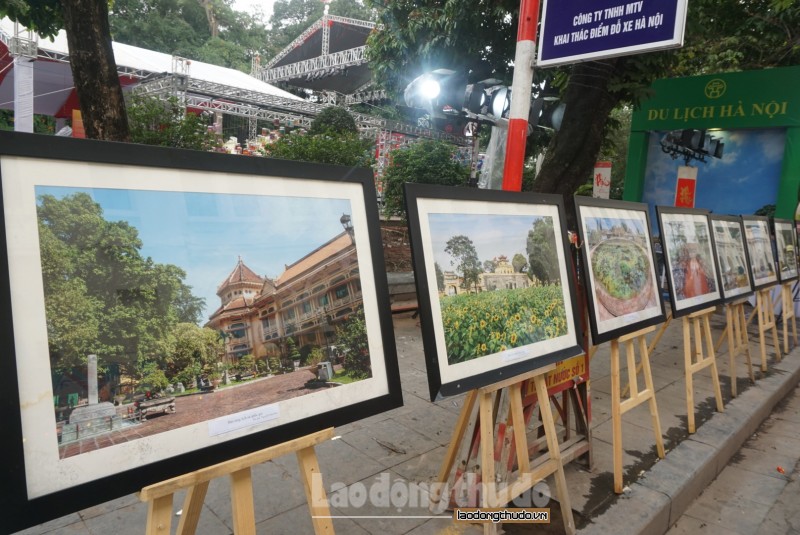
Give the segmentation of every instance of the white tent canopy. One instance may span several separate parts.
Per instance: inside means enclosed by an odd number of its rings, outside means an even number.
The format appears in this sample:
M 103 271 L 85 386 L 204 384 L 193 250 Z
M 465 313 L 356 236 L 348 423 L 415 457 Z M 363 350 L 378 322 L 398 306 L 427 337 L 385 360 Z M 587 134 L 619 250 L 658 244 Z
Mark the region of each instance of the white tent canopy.
M 37 58 L 34 62 L 34 113 L 60 117 L 70 117 L 72 110 L 79 108 L 69 64 L 69 51 L 65 32 L 61 31 L 53 40 L 34 36 L 37 41 Z M 154 74 L 173 72 L 173 56 L 119 43 L 113 43 L 113 50 L 123 86 L 134 85 L 144 77 Z M 194 79 L 223 84 L 245 90 L 296 100 L 302 99 L 240 71 L 191 60 L 187 63 L 189 76 Z M 14 109 L 14 78 L 13 59 L 9 50 L 14 33 L 14 22 L 4 17 L 0 22 L 0 109 Z M 19 37 L 28 37 L 27 31 Z

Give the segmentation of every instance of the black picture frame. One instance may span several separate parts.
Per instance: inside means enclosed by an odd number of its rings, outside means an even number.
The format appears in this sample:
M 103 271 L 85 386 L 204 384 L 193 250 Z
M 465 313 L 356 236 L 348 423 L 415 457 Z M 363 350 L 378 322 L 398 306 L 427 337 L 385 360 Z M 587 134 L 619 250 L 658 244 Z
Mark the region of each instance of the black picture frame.
M 726 303 L 753 295 L 754 291 L 754 285 L 746 243 L 744 227 L 740 216 L 734 216 L 710 214 L 709 218 L 712 228 L 712 240 L 720 278 L 720 288 L 722 295 L 722 302 Z
M 776 260 L 778 279 L 781 284 L 797 280 L 799 276 L 797 256 L 797 238 L 795 228 L 795 222 L 789 219 L 773 218 L 773 228 L 775 239 L 775 244 Z
M 754 290 L 760 290 L 773 286 L 779 282 L 775 254 L 772 244 L 770 217 L 765 216 L 745 215 L 741 216 L 743 226 L 745 230 L 746 244 Z
M 384 263 L 373 172 L 369 169 L 335 166 L 30 134 L 0 132 L 0 294 L 1 340 L 0 374 L 5 380 L 0 396 L 4 427 L 0 437 L 0 451 L 5 462 L 0 470 L 0 499 L 4 504 L 4 529 L 11 533 L 139 490 L 145 486 L 296 438 L 326 428 L 358 420 L 403 405 Z M 132 195 L 173 192 L 227 202 L 241 199 L 261 202 L 272 195 L 284 199 L 309 199 L 332 210 L 343 203 L 351 209 L 347 219 L 335 212 L 340 234 L 329 242 L 345 244 L 336 250 L 353 251 L 350 259 L 358 266 L 348 274 L 355 279 L 363 312 L 366 335 L 361 335 L 371 366 L 367 378 L 350 385 L 320 389 L 204 421 L 201 414 L 198 422 L 145 437 L 61 458 L 54 404 L 45 310 L 37 219 L 42 199 L 36 195 L 39 187 L 60 187 L 93 194 L 128 192 Z M 220 211 L 220 218 L 253 213 L 241 210 Z M 270 243 L 282 248 L 291 241 L 272 236 Z M 226 399 L 224 390 L 203 396 L 213 400 Z M 304 379 L 291 373 L 311 375 L 304 370 L 288 372 L 286 377 Z M 165 203 L 170 217 L 181 207 Z M 249 383 L 228 391 L 246 393 Z M 210 233 L 204 247 L 221 238 Z M 36 372 L 29 361 L 46 364 Z M 253 250 L 263 249 L 265 242 L 253 242 Z M 353 294 L 351 315 L 359 310 Z M 321 218 L 313 207 L 306 213 Z M 123 229 L 130 222 L 111 225 Z M 36 314 L 27 314 L 28 307 L 34 307 Z M 151 418 L 171 418 L 170 414 Z
M 566 232 L 562 196 L 411 184 L 405 184 L 404 188 L 430 395 L 433 400 L 489 385 L 558 361 L 582 354 L 575 286 Z M 534 279 L 512 267 L 513 257 L 527 252 L 528 233 L 534 229 L 538 225 L 532 239 L 541 246 L 543 262 L 530 270 L 542 276 Z M 452 244 L 453 250 L 468 241 L 473 248 L 465 247 L 461 267 L 472 267 L 441 272 L 437 279 L 437 257 L 455 259 L 446 251 Z M 502 306 L 498 304 L 501 298 L 507 299 Z M 488 315 L 478 318 L 479 310 Z
M 594 198 L 586 196 L 574 196 L 578 226 L 578 231 L 589 315 L 592 341 L 596 345 L 665 321 L 665 311 L 659 285 L 659 276 L 654 250 L 647 204 Z M 629 275 L 631 280 L 644 285 L 633 297 L 615 298 L 599 279 L 600 275 L 594 271 L 598 263 L 594 262 L 596 253 L 608 256 L 619 250 L 624 246 L 629 257 L 636 254 L 636 267 L 643 267 L 643 272 Z M 609 261 L 614 274 L 619 274 L 619 259 Z M 625 224 L 614 225 L 618 221 Z
M 659 223 L 660 237 L 664 254 L 672 313 L 675 318 L 720 304 L 722 300 L 719 273 L 712 242 L 709 214 L 708 210 L 674 207 L 656 206 Z

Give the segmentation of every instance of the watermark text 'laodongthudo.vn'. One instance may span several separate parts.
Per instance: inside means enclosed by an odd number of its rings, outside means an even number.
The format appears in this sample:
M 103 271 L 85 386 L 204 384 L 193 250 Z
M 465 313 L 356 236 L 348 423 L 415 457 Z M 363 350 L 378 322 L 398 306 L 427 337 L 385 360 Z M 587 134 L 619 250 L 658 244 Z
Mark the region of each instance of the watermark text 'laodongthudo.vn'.
M 474 508 L 483 504 L 483 497 L 487 491 L 482 483 L 471 473 L 465 474 L 454 487 L 447 483 L 407 481 L 389 473 L 381 473 L 371 479 L 347 485 L 341 482 L 331 483 L 326 493 L 321 474 L 315 473 L 312 477 L 312 506 L 326 504 L 335 509 L 357 515 L 360 509 L 368 509 L 373 512 L 383 510 L 386 516 L 396 516 L 400 513 L 416 516 L 422 511 L 435 515 L 442 515 L 450 509 L 461 508 Z M 515 498 L 507 506 L 516 508 L 539 509 L 546 507 L 550 501 L 550 489 L 546 482 L 541 481 Z

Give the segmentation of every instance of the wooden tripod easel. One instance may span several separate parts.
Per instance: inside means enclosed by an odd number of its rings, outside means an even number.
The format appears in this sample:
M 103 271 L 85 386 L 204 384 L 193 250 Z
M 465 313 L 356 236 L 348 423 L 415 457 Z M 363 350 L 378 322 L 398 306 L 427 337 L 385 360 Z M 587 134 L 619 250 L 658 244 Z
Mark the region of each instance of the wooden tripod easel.
M 766 373 L 767 369 L 766 336 L 768 330 L 772 330 L 773 344 L 777 361 L 781 361 L 781 352 L 779 342 L 777 326 L 771 294 L 772 287 L 768 287 L 756 291 L 757 301 L 755 315 L 757 313 L 759 338 L 761 357 L 761 371 Z
M 723 412 L 724 408 L 715 356 L 714 346 L 711 335 L 709 318 L 715 311 L 715 306 L 689 314 L 683 318 L 686 392 L 687 403 L 688 433 L 693 434 L 696 430 L 695 421 L 693 375 L 710 366 L 717 409 L 718 412 Z M 707 356 L 703 351 L 703 337 L 705 341 Z M 694 333 L 694 340 L 695 350 L 692 349 L 692 333 Z
M 614 470 L 614 493 L 623 493 L 622 460 L 622 414 L 645 402 L 649 402 L 658 456 L 663 459 L 665 454 L 658 413 L 647 345 L 645 336 L 657 328 L 653 326 L 620 337 L 611 341 L 611 379 L 612 399 L 611 403 L 612 415 L 612 435 Z M 627 364 L 629 379 L 625 394 L 621 394 L 620 373 L 620 343 L 626 344 Z M 635 356 L 635 345 L 638 345 L 640 356 L 640 365 L 644 376 L 645 390 L 639 390 L 638 383 L 638 369 Z M 622 401 L 623 395 L 627 395 L 629 389 L 631 395 Z
M 793 288 L 794 282 L 782 283 L 782 289 L 781 293 L 782 305 L 783 339 L 784 340 L 783 349 L 785 354 L 789 354 L 789 331 L 788 326 L 790 325 L 789 321 L 791 320 L 791 325 L 792 329 L 794 346 L 798 346 L 798 339 L 793 296 Z
M 744 304 L 748 300 L 744 298 L 726 304 L 725 306 L 727 323 L 726 327 L 729 358 L 729 372 L 731 384 L 731 397 L 737 397 L 737 387 L 736 358 L 739 354 L 744 353 L 746 358 L 746 362 L 751 383 L 755 383 L 755 379 L 752 364 L 749 343 L 749 337 L 747 331 L 747 323 L 744 310 Z
M 324 430 L 240 457 L 214 465 L 143 488 L 139 493 L 140 500 L 148 503 L 147 535 L 171 534 L 173 493 L 188 487 L 181 517 L 176 531 L 177 535 L 193 535 L 196 531 L 200 515 L 210 480 L 229 474 L 231 485 L 232 516 L 235 535 L 256 535 L 251 467 L 292 452 L 296 453 L 315 532 L 317 535 L 334 533 L 329 507 L 322 481 L 314 446 L 333 438 L 334 428 Z
M 566 533 L 575 534 L 575 528 L 559 445 L 544 376 L 556 366 L 550 365 L 492 385 L 468 392 L 438 476 L 439 485 L 433 485 L 438 491 L 431 494 L 432 508 L 445 497 L 442 492 L 456 463 L 458 452 L 470 430 L 477 424 L 480 430 L 481 476 L 482 487 L 481 498 L 481 507 L 502 507 L 534 486 L 538 482 L 553 473 L 557 489 L 556 495 L 560 505 Z M 513 428 L 513 441 L 518 469 L 515 479 L 498 489 L 494 454 L 496 441 L 496 419 L 495 394 L 508 387 L 510 421 Z M 533 465 L 530 461 L 522 399 L 522 385 L 528 378 L 533 380 L 540 405 L 541 416 L 548 449 L 548 457 Z M 484 523 L 484 534 L 496 533 L 497 525 Z M 477 401 L 478 405 L 477 423 L 471 415 Z

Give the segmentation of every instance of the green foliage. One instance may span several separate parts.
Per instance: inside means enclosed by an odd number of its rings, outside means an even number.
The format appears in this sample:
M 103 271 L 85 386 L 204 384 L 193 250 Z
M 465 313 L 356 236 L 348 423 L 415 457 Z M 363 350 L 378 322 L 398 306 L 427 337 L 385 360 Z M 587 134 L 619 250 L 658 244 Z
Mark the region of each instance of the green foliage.
M 455 260 L 451 260 L 451 265 L 455 265 L 456 272 L 461 276 L 462 280 L 461 287 L 468 290 L 472 287 L 476 292 L 479 280 L 479 276 L 482 271 L 482 266 L 472 240 L 463 235 L 457 235 L 450 238 L 446 243 L 445 252 L 449 254 Z
M 444 275 L 442 270 L 438 262 L 435 262 L 434 265 L 437 287 L 439 292 L 444 292 Z
M 567 333 L 567 328 L 562 289 L 556 285 L 513 290 L 499 290 L 477 294 L 463 294 L 441 298 L 442 314 L 448 363 L 455 364 L 509 349 L 561 336 Z
M 320 363 L 327 360 L 324 353 L 322 349 L 318 347 L 314 347 L 309 353 L 307 359 L 306 357 L 305 365 L 314 368 Z
M 528 264 L 527 259 L 521 253 L 516 253 L 512 260 L 512 266 L 515 272 L 519 273 L 527 271 Z
M 257 373 L 256 360 L 252 354 L 248 354 L 241 357 L 238 362 L 238 367 L 241 373 L 245 374 L 248 373 Z
M 344 366 L 349 376 L 359 379 L 372 377 L 366 326 L 363 309 L 361 308 L 347 318 L 346 322 L 336 328 L 335 344 L 344 354 Z
M 128 113 L 131 141 L 135 143 L 199 150 L 209 150 L 218 145 L 219 141 L 216 135 L 208 131 L 206 117 L 189 112 L 184 114 L 175 97 L 171 97 L 165 101 L 155 97 L 134 95 L 130 99 L 128 106 Z
M 383 197 L 384 204 L 383 211 L 386 216 L 404 216 L 404 207 L 403 186 L 405 182 L 457 186 L 461 186 L 468 182 L 470 169 L 454 159 L 456 148 L 444 142 L 435 140 L 421 140 L 391 153 L 392 161 L 386 169 L 383 179 L 384 184 Z
M 324 135 L 310 135 L 292 134 L 279 139 L 265 148 L 265 156 L 273 158 L 358 167 L 371 167 L 375 159 L 372 153 L 373 141 L 359 138 L 357 134 L 347 134 L 338 136 Z
M 188 378 L 193 380 L 195 375 L 205 366 L 216 363 L 223 349 L 223 344 L 216 331 L 208 328 L 200 327 L 195 323 L 182 322 L 177 324 L 168 334 L 162 342 L 160 354 L 164 356 L 158 361 L 161 367 L 170 379 L 180 380 L 186 384 L 183 380 Z M 180 375 L 182 379 L 176 379 Z
M 528 273 L 529 277 L 535 277 L 544 284 L 547 284 L 560 281 L 559 265 L 556 247 L 556 239 L 552 217 L 543 217 L 536 220 L 528 233 L 526 251 L 528 255 L 529 268 Z
M 268 41 L 271 35 L 261 13 L 251 14 L 234 11 L 229 3 L 218 1 L 200 3 L 196 0 L 116 0 L 112 3 L 109 21 L 115 41 L 135 46 L 249 72 L 251 54 L 258 53 L 263 57 L 270 57 Z M 204 6 L 208 7 L 213 15 L 217 34 L 214 33 Z
M 149 362 L 143 365 L 141 373 L 141 377 L 139 382 L 139 386 L 141 390 L 153 392 L 159 392 L 168 387 L 170 383 L 162 370 L 158 368 L 156 364 L 152 362 Z
M 293 361 L 296 360 L 303 360 L 299 350 L 296 345 L 295 341 L 292 337 L 288 337 L 286 341 L 288 358 Z
M 358 129 L 354 117 L 344 108 L 335 106 L 331 106 L 324 109 L 316 116 L 311 124 L 308 134 L 311 135 L 326 134 L 331 136 L 349 134 L 358 134 Z
M 136 229 L 124 221 L 108 221 L 104 218 L 102 208 L 86 193 L 77 193 L 60 199 L 45 194 L 38 199 L 39 238 L 51 365 L 54 372 L 85 366 L 86 354 L 99 354 L 102 365 L 117 363 L 124 374 L 135 375 L 143 364 L 158 361 L 165 347 L 172 347 L 170 337 L 179 321 L 179 312 L 176 303 L 180 296 L 192 295 L 189 288 L 183 284 L 186 273 L 176 266 L 156 263 L 140 254 L 142 244 Z M 175 364 L 172 370 L 176 374 L 183 365 Z
M 762 216 L 774 217 L 776 208 L 776 205 L 772 204 L 767 204 L 758 209 L 753 215 Z
M 623 300 L 627 300 L 639 294 L 644 288 L 648 280 L 648 273 L 649 263 L 642 248 L 631 242 L 620 240 L 613 240 L 599 244 L 592 256 L 592 270 L 597 280 L 606 290 L 611 297 Z

